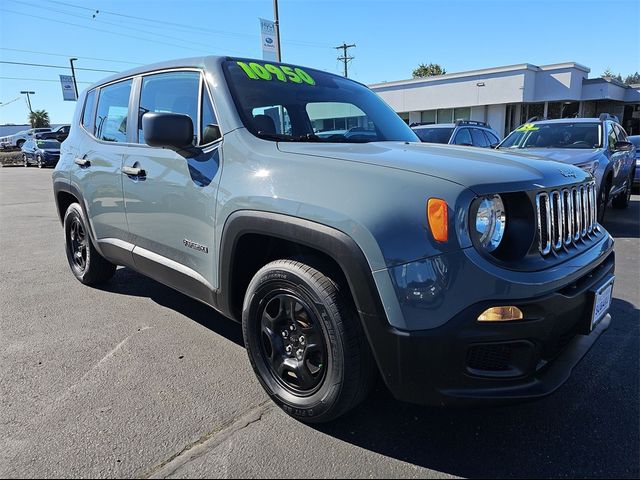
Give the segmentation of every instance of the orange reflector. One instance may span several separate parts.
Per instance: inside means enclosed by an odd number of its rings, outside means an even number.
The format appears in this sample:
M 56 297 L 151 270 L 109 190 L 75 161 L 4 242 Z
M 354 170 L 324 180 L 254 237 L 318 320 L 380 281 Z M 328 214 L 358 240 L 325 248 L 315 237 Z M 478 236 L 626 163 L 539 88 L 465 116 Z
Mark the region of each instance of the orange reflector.
M 435 240 L 440 242 L 444 242 L 448 241 L 448 208 L 445 200 L 434 198 L 428 199 L 427 213 L 430 230 Z
M 523 320 L 523 313 L 518 307 L 512 306 L 501 306 L 499 307 L 493 307 L 486 310 L 478 317 L 478 321 L 485 322 L 494 322 L 517 320 Z

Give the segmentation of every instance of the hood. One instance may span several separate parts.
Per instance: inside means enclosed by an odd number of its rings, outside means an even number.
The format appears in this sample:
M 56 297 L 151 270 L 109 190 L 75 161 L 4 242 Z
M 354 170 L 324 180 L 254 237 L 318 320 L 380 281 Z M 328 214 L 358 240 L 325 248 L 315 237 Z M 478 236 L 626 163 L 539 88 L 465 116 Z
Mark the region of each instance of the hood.
M 523 155 L 529 157 L 533 156 L 572 165 L 578 165 L 590 162 L 598 159 L 602 154 L 602 149 L 579 149 L 545 148 L 508 149 L 506 148 L 501 151 Z
M 278 147 L 281 151 L 303 155 L 311 155 L 362 163 L 412 172 L 451 181 L 469 188 L 478 194 L 494 192 L 519 191 L 556 187 L 586 181 L 592 177 L 580 168 L 560 164 L 535 157 L 498 150 L 443 145 L 397 142 L 378 142 L 353 144 L 343 143 L 324 144 L 320 143 L 279 142 Z

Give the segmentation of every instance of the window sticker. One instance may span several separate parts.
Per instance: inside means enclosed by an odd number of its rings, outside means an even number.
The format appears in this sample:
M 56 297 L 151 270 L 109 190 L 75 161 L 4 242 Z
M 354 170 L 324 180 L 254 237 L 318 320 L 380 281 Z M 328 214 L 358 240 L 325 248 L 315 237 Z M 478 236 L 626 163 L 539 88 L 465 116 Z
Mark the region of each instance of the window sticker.
M 528 124 L 525 124 L 516 129 L 517 132 L 522 132 L 533 131 L 540 130 L 538 129 L 540 128 L 535 125 L 530 123 L 526 123 Z
M 262 64 L 254 62 L 247 63 L 240 61 L 235 62 L 251 80 L 266 80 L 268 81 L 275 80 L 283 82 L 291 82 L 300 84 L 304 83 L 310 85 L 316 85 L 315 81 L 309 74 L 299 67 L 291 67 L 284 65 Z

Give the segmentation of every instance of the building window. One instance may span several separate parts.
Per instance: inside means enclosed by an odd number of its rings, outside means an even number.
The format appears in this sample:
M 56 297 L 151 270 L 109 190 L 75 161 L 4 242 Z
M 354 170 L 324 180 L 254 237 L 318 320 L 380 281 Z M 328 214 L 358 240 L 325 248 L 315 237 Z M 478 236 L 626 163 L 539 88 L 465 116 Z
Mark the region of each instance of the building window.
M 435 110 L 431 110 L 429 111 L 425 111 L 421 112 L 421 122 L 424 123 L 436 123 L 436 112 Z
M 453 109 L 449 108 L 451 109 L 439 109 L 437 110 L 437 114 L 436 123 L 453 123 Z
M 410 121 L 408 112 L 400 112 L 402 113 L 398 113 L 398 114 L 403 121 L 407 124 L 409 124 Z
M 520 124 L 526 123 L 530 119 L 533 117 L 543 118 L 544 114 L 544 103 L 533 103 L 531 104 L 523 104 L 521 111 L 521 119 Z
M 469 107 L 464 107 L 462 108 L 455 108 L 454 111 L 454 121 L 463 120 L 470 120 L 471 112 L 471 108 Z

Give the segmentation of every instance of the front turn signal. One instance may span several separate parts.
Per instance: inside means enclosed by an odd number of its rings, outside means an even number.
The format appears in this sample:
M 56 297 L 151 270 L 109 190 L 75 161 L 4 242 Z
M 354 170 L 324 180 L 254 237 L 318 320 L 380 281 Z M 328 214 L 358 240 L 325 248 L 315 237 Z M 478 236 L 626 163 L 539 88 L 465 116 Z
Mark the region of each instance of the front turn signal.
M 438 198 L 432 198 L 428 200 L 427 209 L 427 215 L 430 229 L 435 241 L 444 242 L 448 241 L 448 207 L 446 201 Z

